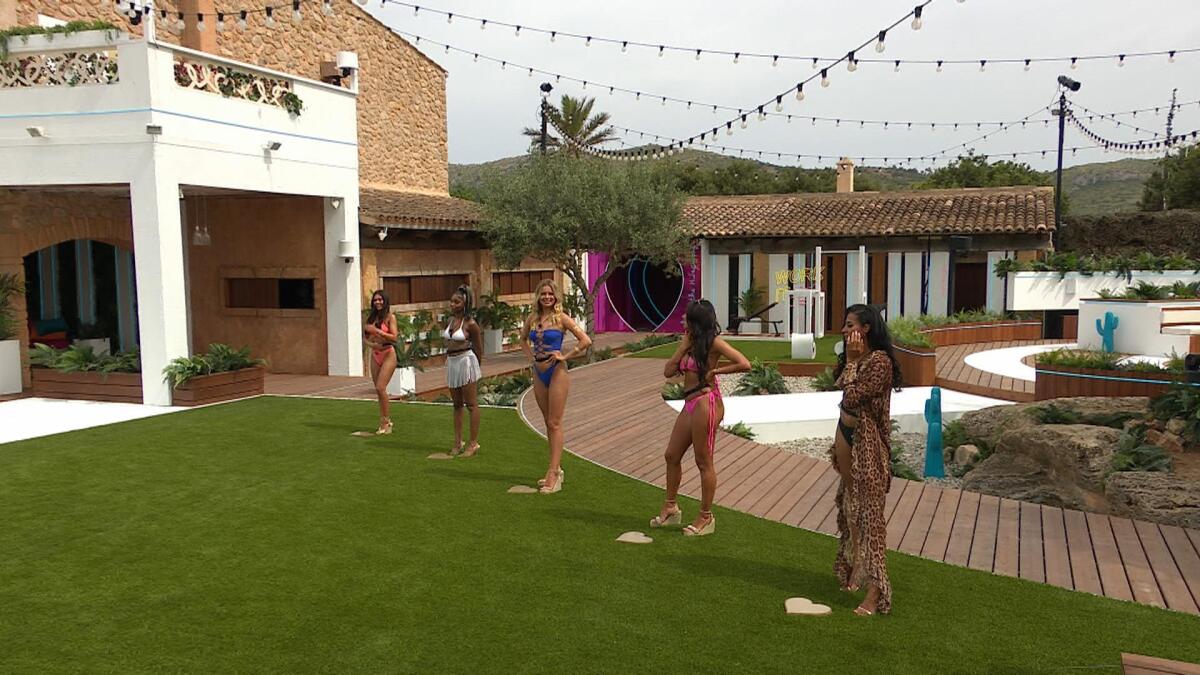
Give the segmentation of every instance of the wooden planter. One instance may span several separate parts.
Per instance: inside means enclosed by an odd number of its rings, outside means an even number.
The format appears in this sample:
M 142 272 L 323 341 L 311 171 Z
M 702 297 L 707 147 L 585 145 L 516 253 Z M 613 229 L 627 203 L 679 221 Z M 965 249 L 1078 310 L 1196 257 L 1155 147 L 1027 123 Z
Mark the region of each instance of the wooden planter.
M 195 377 L 172 391 L 172 405 L 188 407 L 264 394 L 265 368 L 260 366 L 235 371 Z
M 131 403 L 142 403 L 142 376 L 138 373 L 112 373 L 106 374 L 91 372 L 67 373 L 45 368 L 31 368 L 33 395 L 37 397 Z M 265 368 L 255 367 L 236 371 L 196 377 L 172 391 L 172 405 L 187 407 L 264 394 Z
M 1052 365 L 1038 365 L 1036 369 L 1035 400 L 1044 400 L 1066 397 L 1091 396 L 1104 397 L 1143 396 L 1153 397 L 1163 393 L 1174 383 L 1183 381 L 1182 377 L 1173 373 L 1143 372 L 1120 370 L 1101 370 Z
M 895 345 L 895 353 L 901 369 L 904 386 L 934 386 L 936 378 L 936 360 L 935 349 L 929 348 Z
M 108 373 L 82 372 L 66 373 L 52 369 L 35 367 L 30 369 L 33 397 L 104 401 L 109 402 L 142 403 L 142 379 L 140 373 Z
M 937 347 L 965 344 L 1024 340 L 1038 340 L 1042 338 L 1042 324 L 1038 321 L 1013 321 L 996 323 L 968 323 L 923 330 L 922 333 L 928 335 Z

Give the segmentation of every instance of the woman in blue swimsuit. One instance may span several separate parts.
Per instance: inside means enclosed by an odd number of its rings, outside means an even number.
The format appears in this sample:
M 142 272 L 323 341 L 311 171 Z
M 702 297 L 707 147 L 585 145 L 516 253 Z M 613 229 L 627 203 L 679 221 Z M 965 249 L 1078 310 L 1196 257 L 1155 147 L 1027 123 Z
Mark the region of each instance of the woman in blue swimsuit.
M 536 308 L 526 321 L 522 331 L 522 348 L 532 361 L 535 398 L 544 418 L 550 453 L 550 460 L 546 475 L 539 483 L 541 494 L 551 494 L 561 490 L 564 476 L 560 464 L 564 441 L 562 421 L 569 388 L 569 380 L 566 361 L 571 358 L 586 353 L 591 345 L 591 340 L 575 321 L 561 312 L 557 287 L 551 279 L 540 281 L 535 292 Z M 578 340 L 573 349 L 565 355 L 562 351 L 564 335 L 568 331 Z

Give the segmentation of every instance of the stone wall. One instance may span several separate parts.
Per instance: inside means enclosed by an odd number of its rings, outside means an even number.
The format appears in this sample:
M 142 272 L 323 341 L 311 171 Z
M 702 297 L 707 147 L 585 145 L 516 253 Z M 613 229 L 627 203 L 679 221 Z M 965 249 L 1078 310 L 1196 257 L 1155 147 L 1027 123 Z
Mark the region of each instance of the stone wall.
M 132 249 L 132 233 L 130 205 L 127 195 L 109 196 L 100 194 L 0 190 L 0 273 L 13 273 L 24 283 L 23 258 L 29 254 L 60 242 L 81 239 L 100 241 L 128 250 Z M 19 299 L 15 306 L 22 346 L 29 345 L 28 318 L 24 299 Z M 28 360 L 23 347 L 22 354 L 25 386 L 29 386 Z
M 291 22 L 290 3 L 282 3 L 276 14 L 276 28 L 266 28 L 262 14 L 251 15 L 246 32 L 237 31 L 231 18 L 227 22 L 229 29 L 217 35 L 216 54 L 312 79 L 320 79 L 320 62 L 335 60 L 337 51 L 356 51 L 359 59 L 358 131 L 361 184 L 446 194 L 448 189 L 445 71 L 350 0 L 333 0 L 334 16 L 322 15 L 319 2 L 305 0 L 303 19 L 298 25 Z M 130 26 L 126 17 L 117 13 L 111 0 L 20 0 L 16 2 L 17 24 L 36 24 L 37 13 L 66 20 L 99 19 L 110 21 L 133 33 L 141 35 L 141 27 Z M 165 26 L 157 26 L 160 40 L 178 44 L 181 37 Z M 242 5 L 217 0 L 217 9 L 233 11 Z M 0 8 L 10 7 L 15 0 L 0 0 Z

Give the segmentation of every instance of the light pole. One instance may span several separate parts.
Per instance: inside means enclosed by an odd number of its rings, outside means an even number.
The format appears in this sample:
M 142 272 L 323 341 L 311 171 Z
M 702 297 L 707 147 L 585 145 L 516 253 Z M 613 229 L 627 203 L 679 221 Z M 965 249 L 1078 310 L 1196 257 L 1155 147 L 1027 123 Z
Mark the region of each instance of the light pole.
M 1080 90 L 1081 83 L 1064 75 L 1060 75 L 1057 81 L 1061 86 L 1058 109 L 1056 113 L 1058 117 L 1058 135 L 1055 204 L 1055 228 L 1052 238 L 1056 244 L 1061 223 L 1062 172 L 1066 106 L 1067 102 L 1065 91 L 1069 89 L 1073 92 Z
M 541 115 L 540 152 L 540 154 L 545 155 L 547 150 L 547 99 L 549 94 L 553 88 L 550 83 L 545 82 L 540 85 L 540 91 L 542 92 Z

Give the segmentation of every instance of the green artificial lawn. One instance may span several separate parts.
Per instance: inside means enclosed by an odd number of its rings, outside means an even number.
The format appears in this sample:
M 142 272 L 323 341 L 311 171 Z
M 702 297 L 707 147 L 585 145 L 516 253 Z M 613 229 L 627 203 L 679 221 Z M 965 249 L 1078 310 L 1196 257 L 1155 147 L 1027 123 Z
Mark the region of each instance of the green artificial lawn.
M 817 353 L 815 359 L 811 360 L 792 359 L 790 341 L 786 340 L 770 340 L 725 338 L 731 345 L 740 351 L 750 360 L 758 359 L 764 362 L 787 363 L 814 363 L 835 364 L 837 359 L 833 349 L 834 345 L 842 339 L 839 334 L 830 334 L 816 340 Z M 671 343 L 630 355 L 641 358 L 670 358 L 679 344 Z
M 545 444 L 509 410 L 484 410 L 481 455 L 471 460 L 427 461 L 450 444 L 450 411 L 446 406 L 397 405 L 395 435 L 363 439 L 348 434 L 376 423 L 371 402 L 262 398 L 0 446 L 0 672 L 722 672 L 1079 672 L 1106 665 L 1114 673 L 1122 651 L 1200 662 L 1200 618 L 958 568 L 895 553 L 888 556 L 896 596 L 893 616 L 864 618 L 851 615 L 860 597 L 840 593 L 830 570 L 836 542 L 829 537 L 717 508 L 718 533 L 700 540 L 646 528 L 661 502 L 662 491 L 568 456 L 564 491 L 553 496 L 505 494 L 510 485 L 538 478 L 545 468 Z M 784 600 L 801 595 L 834 607 L 830 617 L 785 617 Z M 651 545 L 618 544 L 613 539 L 627 530 L 649 531 L 656 539 Z M 682 504 L 690 520 L 697 506 L 689 499 Z

